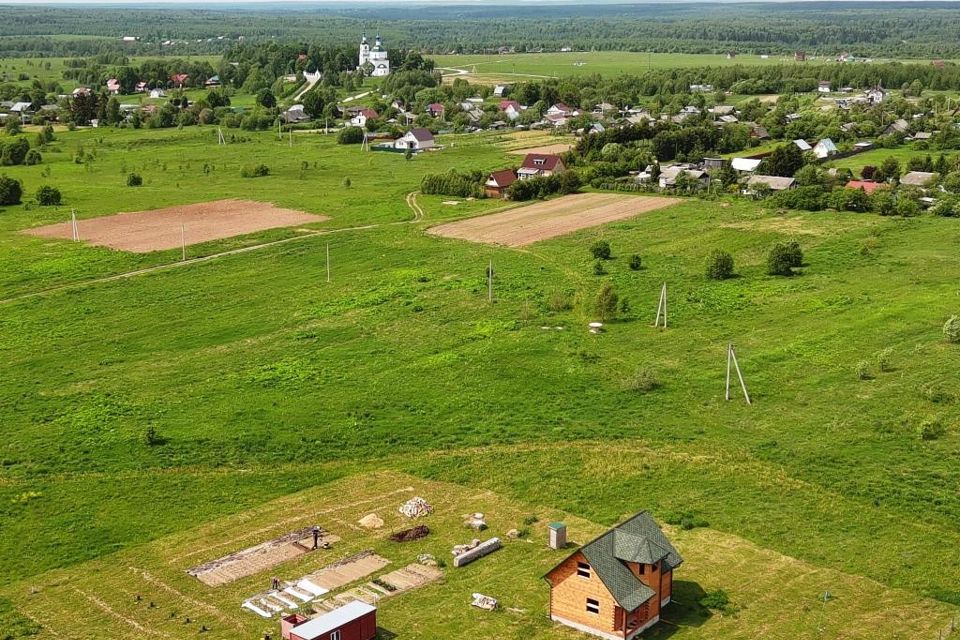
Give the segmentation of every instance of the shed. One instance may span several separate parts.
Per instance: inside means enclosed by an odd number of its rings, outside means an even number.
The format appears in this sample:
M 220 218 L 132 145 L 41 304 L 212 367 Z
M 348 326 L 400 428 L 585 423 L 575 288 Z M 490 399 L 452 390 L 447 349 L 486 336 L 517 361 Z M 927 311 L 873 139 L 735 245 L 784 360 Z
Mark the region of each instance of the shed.
M 795 178 L 765 175 L 752 175 L 747 181 L 744 193 L 748 195 L 754 195 L 756 187 L 765 187 L 773 191 L 781 191 L 793 188 L 795 187 Z
M 365 602 L 357 600 L 293 627 L 289 631 L 288 640 L 373 640 L 377 634 L 376 619 L 376 608 Z
M 516 173 L 511 169 L 505 169 L 491 173 L 484 185 L 484 192 L 488 197 L 497 198 L 505 197 L 506 189 L 517 180 Z
M 732 169 L 738 172 L 751 173 L 757 169 L 762 160 L 753 158 L 733 158 L 731 161 L 731 165 Z

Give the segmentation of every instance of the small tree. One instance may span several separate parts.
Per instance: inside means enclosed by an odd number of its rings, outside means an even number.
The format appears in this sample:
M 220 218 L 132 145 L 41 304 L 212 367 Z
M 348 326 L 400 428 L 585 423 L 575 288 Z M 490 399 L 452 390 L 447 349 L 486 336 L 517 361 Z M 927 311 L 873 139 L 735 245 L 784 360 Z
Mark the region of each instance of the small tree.
M 17 180 L 10 178 L 5 175 L 0 175 L 0 205 L 13 205 L 21 203 L 22 191 L 22 184 Z
M 635 254 L 630 257 L 629 268 L 632 270 L 637 271 L 642 268 L 642 261 L 641 256 Z
M 600 320 L 604 322 L 614 317 L 618 308 L 619 297 L 610 283 L 607 282 L 603 284 L 596 297 L 594 308 Z
M 593 271 L 595 276 L 601 276 L 606 274 L 607 272 L 602 261 L 598 260 L 594 264 Z
M 349 126 L 341 129 L 337 136 L 337 144 L 358 144 L 363 142 L 364 138 L 364 129 L 357 127 Z
M 593 243 L 590 250 L 593 257 L 598 260 L 609 260 L 612 254 L 609 242 L 601 240 Z
M 960 317 L 953 315 L 944 323 L 942 331 L 945 339 L 950 343 L 960 343 Z
M 143 181 L 142 176 L 136 172 L 128 174 L 126 181 L 126 185 L 130 187 L 137 187 L 142 185 Z
M 406 160 L 410 161 L 413 157 L 413 150 L 408 147 L 405 151 L 404 155 Z
M 264 164 L 256 164 L 254 165 L 246 165 L 242 168 L 240 173 L 241 177 L 247 178 L 264 177 L 269 175 L 270 171 L 269 167 Z
M 767 265 L 767 271 L 769 275 L 774 275 L 789 276 L 794 274 L 793 269 L 802 266 L 803 260 L 802 250 L 796 241 L 788 243 L 778 243 L 773 246 L 768 254 Z
M 36 193 L 36 200 L 39 205 L 44 206 L 59 206 L 62 201 L 62 196 L 60 190 L 54 187 L 46 185 L 39 187 Z
M 341 183 L 342 187 L 347 189 L 351 188 L 352 184 L 352 180 L 348 177 L 344 177 Z
M 732 255 L 726 251 L 717 249 L 711 252 L 707 263 L 706 274 L 709 279 L 718 280 L 730 279 L 734 273 L 734 261 Z

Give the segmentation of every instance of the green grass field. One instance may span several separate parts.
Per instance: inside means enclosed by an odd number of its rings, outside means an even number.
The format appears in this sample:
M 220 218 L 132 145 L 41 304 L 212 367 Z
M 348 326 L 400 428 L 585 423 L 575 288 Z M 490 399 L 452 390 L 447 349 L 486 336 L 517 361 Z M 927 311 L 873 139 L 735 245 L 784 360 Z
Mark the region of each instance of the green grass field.
M 58 209 L 21 205 L 0 211 L 1 299 L 179 259 L 176 251 L 136 255 L 20 235 L 19 229 L 66 219 L 71 207 L 84 217 L 231 197 L 257 199 L 332 217 L 312 227 L 337 232 L 126 279 L 0 303 L 0 566 L 17 587 L 0 601 L 0 628 L 25 622 L 11 608 L 26 592 L 59 579 L 81 579 L 92 561 L 114 574 L 150 543 L 360 471 L 393 470 L 474 489 L 496 491 L 512 501 L 565 512 L 607 526 L 631 511 L 694 512 L 710 522 L 711 530 L 824 571 L 864 578 L 863 615 L 888 611 L 890 588 L 941 601 L 924 610 L 922 628 L 932 631 L 960 604 L 958 347 L 944 343 L 940 326 L 959 306 L 956 220 L 841 214 L 778 214 L 752 201 L 687 201 L 634 219 L 589 229 L 514 251 L 425 235 L 424 228 L 444 219 L 492 211 L 500 203 L 441 204 L 447 198 L 421 197 L 426 219 L 415 222 L 405 200 L 424 174 L 448 169 L 491 169 L 517 162 L 505 153 L 516 142 L 493 136 L 440 137 L 446 149 L 411 159 L 334 145 L 331 138 L 301 133 L 292 149 L 269 133 L 236 134 L 249 139 L 217 146 L 213 129 L 62 132 L 41 166 L 6 168 L 32 193 L 43 182 L 61 187 L 67 201 Z M 591 301 L 605 279 L 628 299 L 632 309 L 597 336 L 586 331 Z M 798 239 L 809 265 L 794 279 L 765 276 L 766 251 L 775 240 Z M 735 342 L 754 404 L 723 400 L 725 346 Z M 803 604 L 784 617 L 792 636 L 814 637 L 808 613 L 818 592 L 832 587 L 804 583 Z M 708 252 L 723 247 L 735 256 L 739 278 L 708 282 L 703 275 Z M 188 248 L 191 256 L 290 236 L 294 231 L 270 232 Z M 734 621 L 677 637 L 758 637 Z M 671 329 L 650 328 L 661 283 L 668 282 Z M 597 239 L 608 239 L 615 257 L 598 278 L 587 248 Z M 652 371 L 660 386 L 644 394 L 628 384 L 639 368 Z M 939 440 L 921 441 L 920 423 L 940 419 L 947 431 Z M 263 161 L 271 176 L 239 178 L 239 166 Z M 487 303 L 485 267 L 494 261 L 496 303 Z M 780 614 L 744 589 L 738 604 Z M 128 171 L 142 171 L 146 185 L 138 189 L 123 186 Z M 460 622 L 461 605 L 444 605 L 437 617 Z M 331 244 L 333 282 L 325 283 L 325 245 Z M 710 576 L 721 572 L 707 554 L 699 563 Z M 865 360 L 874 378 L 859 381 L 856 369 Z M 630 254 L 641 254 L 644 269 L 627 268 Z M 144 439 L 149 426 L 160 436 L 152 446 Z M 42 622 L 47 606 L 27 606 Z

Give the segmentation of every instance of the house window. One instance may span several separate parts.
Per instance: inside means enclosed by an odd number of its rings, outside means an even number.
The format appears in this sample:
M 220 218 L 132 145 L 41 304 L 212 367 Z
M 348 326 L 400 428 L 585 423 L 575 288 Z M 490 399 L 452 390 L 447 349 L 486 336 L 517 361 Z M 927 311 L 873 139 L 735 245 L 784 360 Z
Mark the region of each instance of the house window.
M 638 570 L 640 575 L 644 575 L 646 565 L 641 563 L 640 565 L 639 563 L 639 570 Z
M 651 564 L 651 573 L 655 573 L 657 571 L 658 567 L 658 565 L 657 564 L 653 564 L 652 566 Z
M 599 601 L 594 599 L 588 598 L 586 600 L 586 612 L 594 614 L 599 614 Z
M 591 576 L 591 569 L 589 564 L 582 562 L 578 562 L 577 567 L 577 575 L 589 579 Z
M 534 159 L 534 164 L 537 165 L 541 165 L 545 164 L 545 160 L 543 159 Z
M 334 630 L 336 631 L 332 631 L 329 640 L 341 640 L 341 631 L 339 630 Z

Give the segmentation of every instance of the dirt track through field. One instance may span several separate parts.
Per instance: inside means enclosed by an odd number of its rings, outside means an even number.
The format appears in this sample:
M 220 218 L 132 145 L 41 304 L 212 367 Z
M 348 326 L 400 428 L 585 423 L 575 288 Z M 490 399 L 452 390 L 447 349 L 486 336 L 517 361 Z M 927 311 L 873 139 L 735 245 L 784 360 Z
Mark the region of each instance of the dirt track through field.
M 556 143 L 542 146 L 512 150 L 508 153 L 515 155 L 525 155 L 534 153 L 539 154 L 560 154 L 568 151 L 573 147 L 573 143 Z
M 480 216 L 433 227 L 427 231 L 435 235 L 513 247 L 520 247 L 575 231 L 631 217 L 675 204 L 680 200 L 673 198 L 591 193 L 567 196 L 557 199 L 521 207 L 493 215 Z
M 326 221 L 328 217 L 277 207 L 269 203 L 240 200 L 220 200 L 209 202 L 78 220 L 77 225 L 80 240 L 91 244 L 138 253 L 178 248 L 183 243 L 189 245 L 277 228 Z M 25 230 L 27 234 L 48 238 L 69 239 L 73 238 L 71 222 L 66 222 Z

